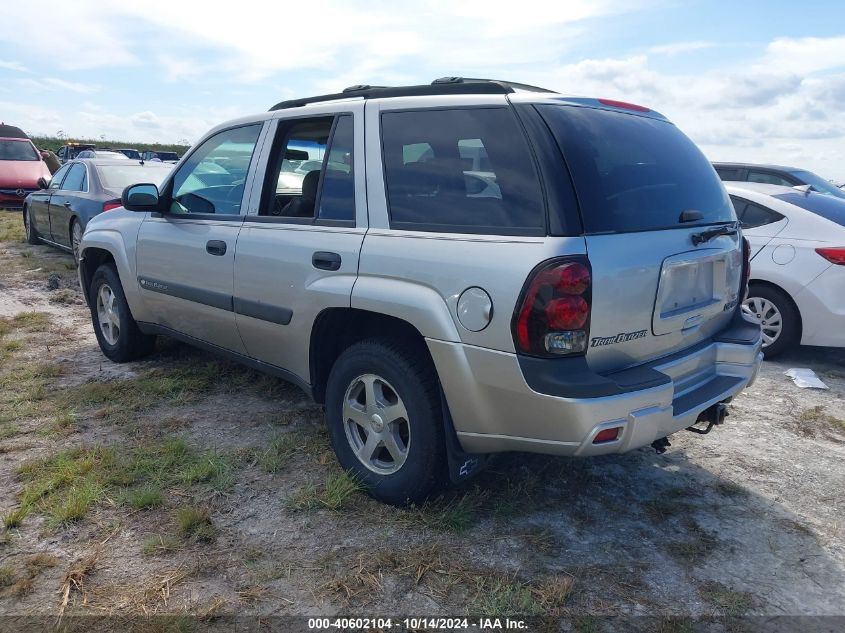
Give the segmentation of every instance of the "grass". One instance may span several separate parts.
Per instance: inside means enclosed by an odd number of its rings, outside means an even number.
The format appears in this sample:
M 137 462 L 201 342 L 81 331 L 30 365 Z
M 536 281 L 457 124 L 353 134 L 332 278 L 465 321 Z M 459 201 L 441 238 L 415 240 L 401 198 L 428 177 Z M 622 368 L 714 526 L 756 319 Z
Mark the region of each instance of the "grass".
M 142 548 L 142 552 L 146 555 L 152 555 L 172 552 L 180 549 L 185 545 L 182 541 L 170 535 L 166 535 L 156 534 L 146 539 Z
M 157 486 L 153 484 L 146 484 L 138 488 L 128 491 L 125 496 L 126 503 L 136 509 L 142 509 L 154 507 L 161 505 L 163 501 L 163 497 L 161 489 Z
M 708 602 L 714 606 L 726 616 L 731 617 L 736 617 L 746 614 L 753 606 L 752 593 L 735 590 L 717 581 L 706 581 L 700 585 L 699 590 L 703 598 Z
M 286 468 L 295 454 L 301 449 L 301 438 L 297 437 L 294 433 L 285 433 L 272 437 L 267 448 L 263 451 L 259 451 L 257 457 L 257 463 L 264 471 L 274 474 L 280 472 Z
M 0 213 L 0 242 L 23 242 L 25 239 L 25 233 L 22 216 L 20 212 L 15 211 L 10 213 Z
M 190 506 L 181 508 L 176 512 L 175 518 L 180 535 L 185 538 L 205 542 L 213 540 L 215 532 L 208 509 L 199 507 Z
M 337 511 L 342 509 L 363 487 L 350 473 L 341 472 L 328 474 L 324 481 L 317 485 L 311 483 L 307 484 L 296 493 L 288 500 L 288 504 L 291 509 L 297 511 L 312 510 L 320 508 L 326 508 Z
M 796 426 L 803 435 L 814 436 L 817 431 L 834 431 L 840 433 L 845 433 L 845 420 L 836 417 L 825 413 L 825 408 L 822 406 L 814 406 L 801 412 L 798 417 L 800 424 Z
M 571 596 L 574 585 L 574 579 L 567 575 L 554 576 L 534 581 L 522 580 L 515 575 L 493 573 L 479 575 L 476 579 L 475 593 L 468 608 L 470 613 L 493 617 L 524 616 L 560 616 Z
M 222 490 L 231 484 L 231 476 L 229 464 L 217 451 L 195 449 L 179 438 L 160 443 L 146 444 L 123 449 L 98 447 L 70 449 L 45 460 L 24 464 L 18 471 L 24 484 L 19 507 L 14 518 L 18 525 L 33 510 L 45 513 L 51 525 L 60 526 L 82 519 L 93 505 L 115 496 L 128 506 L 138 509 L 161 505 L 164 501 L 164 490 L 171 487 L 190 488 L 200 483 L 214 490 Z
M 463 534 L 478 522 L 483 499 L 481 494 L 477 491 L 467 493 L 459 497 L 448 500 L 441 499 L 425 503 L 416 511 L 410 510 L 411 514 L 418 522 L 427 527 L 439 530 L 445 530 L 459 534 Z
M 692 521 L 685 532 L 692 537 L 686 540 L 671 542 L 667 544 L 667 550 L 669 554 L 679 562 L 692 565 L 700 562 L 718 546 L 719 542 L 715 536 L 707 532 Z
M 16 573 L 14 568 L 10 566 L 2 566 L 0 569 L 0 587 L 7 587 L 12 585 L 15 581 Z

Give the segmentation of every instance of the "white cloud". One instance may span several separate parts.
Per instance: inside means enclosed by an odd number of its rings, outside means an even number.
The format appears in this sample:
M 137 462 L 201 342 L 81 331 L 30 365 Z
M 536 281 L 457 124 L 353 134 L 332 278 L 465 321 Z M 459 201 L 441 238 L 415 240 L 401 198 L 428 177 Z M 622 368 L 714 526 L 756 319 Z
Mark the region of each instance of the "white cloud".
M 69 81 L 52 77 L 45 77 L 37 80 L 30 78 L 18 80 L 19 85 L 34 88 L 38 90 L 59 91 L 79 93 L 90 93 L 99 90 L 98 86 Z
M 670 56 L 697 51 L 704 49 L 713 48 L 717 46 L 716 42 L 706 41 L 685 41 L 653 46 L 647 50 L 649 55 L 663 55 Z
M 28 68 L 19 62 L 13 61 L 0 60 L 0 69 L 10 70 L 24 73 L 29 72 Z
M 767 69 L 772 72 L 806 74 L 838 68 L 842 67 L 845 62 L 845 36 L 825 38 L 812 37 L 796 38 L 778 38 L 771 42 L 767 47 L 765 56 L 756 67 Z

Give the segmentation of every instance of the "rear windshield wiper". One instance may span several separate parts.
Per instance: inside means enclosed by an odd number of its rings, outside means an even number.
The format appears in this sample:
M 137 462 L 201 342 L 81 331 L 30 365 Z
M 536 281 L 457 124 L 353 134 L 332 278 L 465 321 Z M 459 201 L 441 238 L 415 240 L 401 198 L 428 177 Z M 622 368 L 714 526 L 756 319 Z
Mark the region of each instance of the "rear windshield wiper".
M 691 235 L 692 244 L 696 246 L 702 243 L 704 243 L 718 236 L 733 235 L 737 233 L 737 227 L 735 223 L 731 223 L 712 229 Z

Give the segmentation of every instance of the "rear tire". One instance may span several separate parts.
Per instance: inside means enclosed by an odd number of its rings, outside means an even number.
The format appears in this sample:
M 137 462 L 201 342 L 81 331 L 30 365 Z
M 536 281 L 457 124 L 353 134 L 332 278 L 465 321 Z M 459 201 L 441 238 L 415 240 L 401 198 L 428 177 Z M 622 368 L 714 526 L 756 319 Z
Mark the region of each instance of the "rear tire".
M 749 316 L 760 322 L 763 332 L 763 346 L 762 350 L 765 358 L 772 358 L 797 344 L 800 339 L 801 329 L 800 315 L 792 300 L 785 292 L 767 285 L 752 284 L 749 289 L 748 295 L 743 304 L 743 311 Z
M 37 231 L 32 225 L 32 223 L 29 208 L 25 206 L 23 216 L 25 231 L 26 242 L 31 245 L 38 245 L 41 241 Z
M 147 355 L 154 349 L 156 337 L 143 334 L 131 314 L 117 271 L 112 264 L 103 264 L 95 271 L 88 291 L 93 327 L 100 347 L 104 355 L 114 362 L 121 363 L 132 361 Z
M 393 505 L 403 505 L 422 502 L 445 484 L 447 477 L 446 449 L 438 383 L 436 373 L 424 351 L 391 339 L 368 339 L 355 344 L 342 353 L 330 371 L 326 391 L 326 417 L 332 445 L 342 467 L 353 475 L 377 499 Z

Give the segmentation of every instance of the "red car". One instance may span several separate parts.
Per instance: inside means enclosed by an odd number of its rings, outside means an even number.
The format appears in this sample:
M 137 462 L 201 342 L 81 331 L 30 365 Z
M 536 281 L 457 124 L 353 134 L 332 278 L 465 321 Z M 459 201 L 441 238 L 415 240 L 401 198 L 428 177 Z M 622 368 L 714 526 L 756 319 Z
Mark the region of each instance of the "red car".
M 38 180 L 43 177 L 48 182 L 51 178 L 50 171 L 32 142 L 23 131 L 16 127 L 0 123 L 0 208 L 22 208 L 25 197 L 32 192 L 39 190 Z

